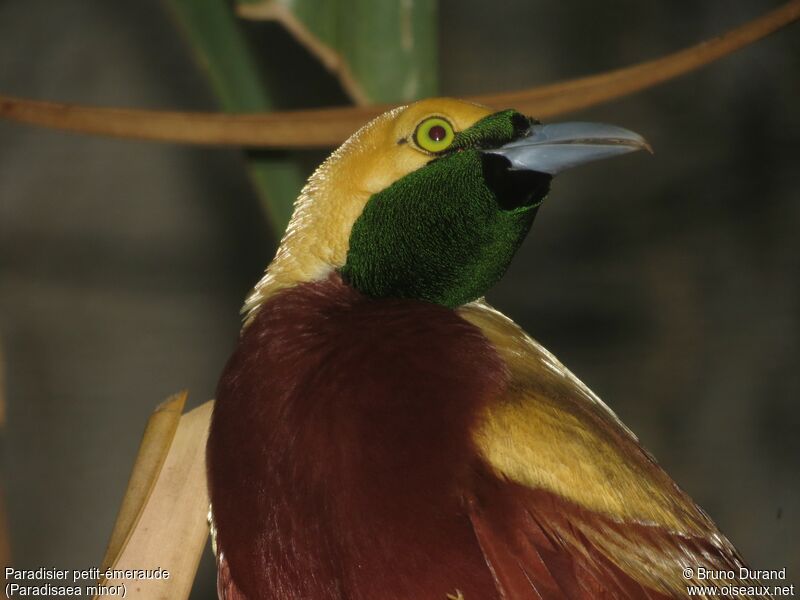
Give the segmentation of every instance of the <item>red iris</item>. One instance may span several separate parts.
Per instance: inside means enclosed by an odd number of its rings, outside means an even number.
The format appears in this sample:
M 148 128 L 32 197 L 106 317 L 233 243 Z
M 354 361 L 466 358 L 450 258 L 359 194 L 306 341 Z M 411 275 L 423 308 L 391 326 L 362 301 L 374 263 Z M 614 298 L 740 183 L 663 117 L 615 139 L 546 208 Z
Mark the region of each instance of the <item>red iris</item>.
M 435 125 L 429 129 L 428 133 L 428 137 L 432 140 L 437 142 L 442 140 L 446 137 L 447 133 L 446 129 L 440 125 Z

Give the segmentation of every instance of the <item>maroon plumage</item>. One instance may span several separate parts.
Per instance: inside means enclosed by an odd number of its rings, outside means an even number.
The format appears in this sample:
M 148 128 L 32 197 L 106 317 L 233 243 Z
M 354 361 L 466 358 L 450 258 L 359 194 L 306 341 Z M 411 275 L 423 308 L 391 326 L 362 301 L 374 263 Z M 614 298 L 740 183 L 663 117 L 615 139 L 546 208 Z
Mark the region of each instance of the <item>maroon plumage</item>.
M 464 495 L 476 473 L 476 453 L 469 435 L 480 407 L 505 385 L 503 365 L 482 333 L 450 309 L 420 301 L 366 298 L 334 276 L 325 281 L 299 285 L 268 300 L 245 331 L 220 381 L 208 446 L 210 492 L 218 534 L 218 546 L 234 583 L 247 599 L 443 599 L 459 590 L 468 598 L 498 598 L 494 582 L 473 532 Z
M 505 366 L 481 331 L 447 308 L 421 301 L 366 298 L 333 275 L 324 281 L 298 285 L 268 299 L 244 333 L 220 381 L 208 446 L 209 483 L 218 535 L 220 597 L 226 600 L 373 600 L 442 600 L 460 595 L 466 600 L 539 600 L 607 598 L 667 598 L 635 581 L 598 549 L 574 524 L 582 523 L 623 535 L 628 531 L 658 547 L 698 544 L 658 528 L 620 522 L 580 507 L 546 490 L 536 490 L 499 478 L 482 460 L 470 436 L 483 407 L 502 393 L 508 381 Z

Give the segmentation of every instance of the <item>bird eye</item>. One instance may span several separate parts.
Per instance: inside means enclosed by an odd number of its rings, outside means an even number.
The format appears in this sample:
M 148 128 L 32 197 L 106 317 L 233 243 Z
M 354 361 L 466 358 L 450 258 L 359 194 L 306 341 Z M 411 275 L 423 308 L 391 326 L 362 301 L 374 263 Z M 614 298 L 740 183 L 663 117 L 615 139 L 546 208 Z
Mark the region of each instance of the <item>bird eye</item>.
M 441 152 L 451 145 L 455 134 L 452 126 L 446 119 L 439 117 L 430 117 L 421 122 L 417 127 L 414 134 L 414 141 L 418 147 L 428 152 L 435 153 Z

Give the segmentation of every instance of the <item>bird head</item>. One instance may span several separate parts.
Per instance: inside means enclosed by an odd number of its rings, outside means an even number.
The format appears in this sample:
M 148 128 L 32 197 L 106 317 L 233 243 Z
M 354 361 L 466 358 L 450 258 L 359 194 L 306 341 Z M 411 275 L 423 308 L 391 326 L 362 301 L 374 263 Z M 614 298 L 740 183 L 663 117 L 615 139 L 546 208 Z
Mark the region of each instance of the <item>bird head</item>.
M 360 129 L 319 167 L 302 191 L 278 253 L 244 308 L 249 312 L 277 290 L 302 282 L 322 279 L 336 269 L 346 282 L 370 297 L 415 298 L 455 308 L 480 297 L 501 277 L 526 235 L 555 175 L 580 164 L 649 147 L 640 135 L 619 127 L 590 123 L 542 124 L 513 110 L 495 112 L 486 107 L 454 99 L 438 98 L 425 100 L 387 112 Z

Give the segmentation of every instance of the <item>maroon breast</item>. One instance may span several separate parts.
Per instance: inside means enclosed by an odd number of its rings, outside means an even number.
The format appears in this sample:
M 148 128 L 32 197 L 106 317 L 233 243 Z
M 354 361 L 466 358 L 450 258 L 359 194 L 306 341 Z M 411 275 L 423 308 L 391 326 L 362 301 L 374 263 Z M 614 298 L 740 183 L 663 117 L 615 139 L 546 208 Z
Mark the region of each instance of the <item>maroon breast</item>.
M 498 596 L 466 513 L 463 495 L 480 469 L 470 434 L 482 404 L 501 393 L 506 377 L 504 365 L 482 333 L 447 307 L 410 300 L 366 298 L 334 275 L 325 281 L 303 284 L 278 294 L 263 305 L 244 333 L 221 378 L 208 444 L 209 483 L 220 549 L 226 558 L 232 579 L 247 599 L 444 599 L 460 590 L 467 599 L 490 600 Z

